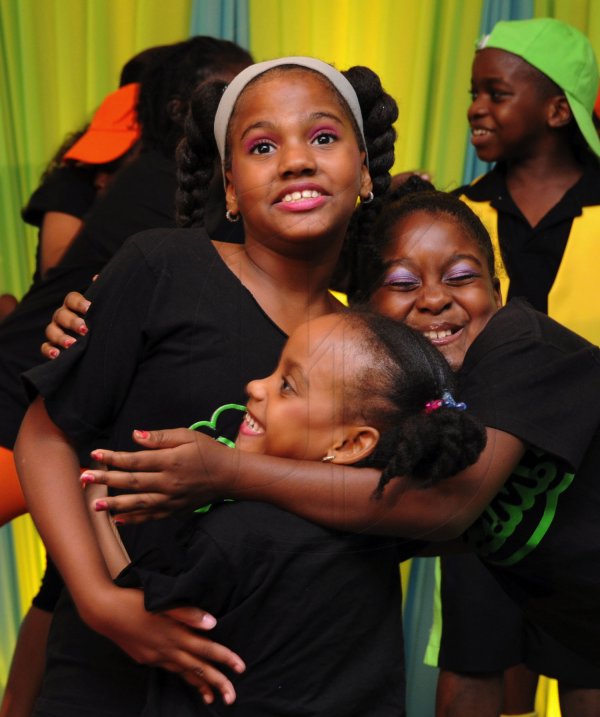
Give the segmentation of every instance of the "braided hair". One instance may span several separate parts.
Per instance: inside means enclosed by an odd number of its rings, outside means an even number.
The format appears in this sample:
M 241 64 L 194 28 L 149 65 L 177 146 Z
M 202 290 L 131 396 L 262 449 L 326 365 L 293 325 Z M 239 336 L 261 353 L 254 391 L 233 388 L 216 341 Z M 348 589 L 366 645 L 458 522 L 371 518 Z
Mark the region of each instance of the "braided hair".
M 458 225 L 474 242 L 484 257 L 492 280 L 497 276 L 495 255 L 489 234 L 479 218 L 464 202 L 454 195 L 434 189 L 433 185 L 415 175 L 386 195 L 379 214 L 372 226 L 369 238 L 360 245 L 359 260 L 356 264 L 353 280 L 355 290 L 351 298 L 353 303 L 360 304 L 367 301 L 374 290 L 378 288 L 383 274 L 383 256 L 386 249 L 396 236 L 396 228 L 403 219 L 416 213 L 425 213 L 435 218 L 448 217 Z
M 356 268 L 360 260 L 357 249 L 369 236 L 372 224 L 381 210 L 382 205 L 391 183 L 390 171 L 394 163 L 394 146 L 396 138 L 396 132 L 393 126 L 398 117 L 398 107 L 395 101 L 383 88 L 379 76 L 368 68 L 363 66 L 355 66 L 342 73 L 348 80 L 356 92 L 362 113 L 365 139 L 368 145 L 369 171 L 373 184 L 373 201 L 367 204 L 361 203 L 353 215 L 345 241 L 332 280 L 332 288 L 343 291 L 352 296 L 356 290 L 352 280 L 356 273 Z
M 192 99 L 185 125 L 185 136 L 177 151 L 179 187 L 177 198 L 177 219 L 179 226 L 202 226 L 204 221 L 204 208 L 209 194 L 214 186 L 211 182 L 219 167 L 218 152 L 213 134 L 214 117 L 225 85 L 221 82 L 208 82 L 198 88 Z M 369 157 L 369 167 L 373 185 L 374 202 L 367 204 L 361 204 L 353 216 L 348 235 L 359 237 L 366 236 L 378 209 L 380 199 L 388 189 L 391 181 L 390 171 L 394 161 L 394 144 L 396 135 L 393 125 L 398 115 L 397 105 L 393 98 L 384 91 L 377 75 L 368 68 L 356 66 L 343 73 L 354 88 L 358 98 L 362 113 L 366 146 Z M 342 283 L 348 275 L 351 261 L 344 252 L 338 272 L 338 287 L 343 288 Z M 267 72 L 277 72 L 299 69 L 296 65 L 282 65 Z M 250 82 L 247 87 L 259 80 L 267 73 L 263 73 Z M 344 107 L 346 103 L 332 87 Z M 224 163 L 227 168 L 229 159 L 226 155 Z M 354 124 L 351 112 L 347 110 L 351 120 Z M 313 71 L 306 68 L 301 69 L 307 72 Z M 363 141 L 357 136 L 361 146 Z
M 447 392 L 451 394 L 455 391 L 454 375 L 441 353 L 424 337 L 412 329 L 389 318 L 363 310 L 346 313 L 343 317 L 358 334 L 359 352 L 365 356 L 364 367 L 346 390 L 346 403 L 350 406 L 360 406 L 360 418 L 380 431 L 381 437 L 376 449 L 363 464 L 383 469 L 375 495 L 379 497 L 390 480 L 397 476 L 411 476 L 421 487 L 428 487 L 459 472 L 476 461 L 487 442 L 485 430 L 467 411 L 452 406 L 452 399 L 442 404 L 440 400 Z M 436 410 L 426 411 L 426 405 L 433 402 Z

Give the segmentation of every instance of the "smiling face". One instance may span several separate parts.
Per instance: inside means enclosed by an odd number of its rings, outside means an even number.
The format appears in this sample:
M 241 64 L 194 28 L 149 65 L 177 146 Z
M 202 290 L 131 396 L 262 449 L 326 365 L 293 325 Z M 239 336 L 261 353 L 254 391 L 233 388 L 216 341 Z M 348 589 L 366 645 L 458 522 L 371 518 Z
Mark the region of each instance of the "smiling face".
M 525 158 L 532 155 L 549 131 L 548 118 L 552 116 L 551 105 L 557 97 L 547 90 L 551 82 L 529 64 L 516 55 L 494 48 L 486 48 L 476 53 L 472 69 L 471 91 L 472 101 L 467 114 L 471 130 L 471 141 L 480 159 L 491 162 Z
M 426 336 L 442 353 L 453 369 L 457 369 L 462 365 L 467 349 L 501 305 L 499 290 L 490 275 L 486 258 L 476 242 L 451 215 L 441 213 L 431 214 L 421 210 L 399 219 L 390 232 L 390 240 L 382 253 L 384 274 L 380 284 L 369 300 L 371 307 L 379 313 L 405 323 Z
M 228 130 L 230 165 L 226 172 L 228 210 L 242 215 L 247 241 L 255 241 L 267 246 L 282 241 L 291 247 L 325 239 L 339 244 L 343 239 L 358 196 L 367 196 L 372 184 L 348 112 L 325 78 L 304 69 L 280 70 L 269 71 L 250 85 L 239 98 Z
M 236 441 L 236 447 L 245 451 L 283 457 L 312 460 L 319 460 L 332 452 L 340 451 L 355 435 L 355 429 L 360 430 L 356 416 L 348 415 L 345 385 L 356 383 L 356 372 L 364 368 L 364 362 L 347 348 L 356 345 L 347 331 L 351 330 L 339 315 L 331 314 L 301 325 L 290 337 L 286 344 L 275 372 L 266 378 L 250 382 L 247 387 L 248 398 L 247 412 Z

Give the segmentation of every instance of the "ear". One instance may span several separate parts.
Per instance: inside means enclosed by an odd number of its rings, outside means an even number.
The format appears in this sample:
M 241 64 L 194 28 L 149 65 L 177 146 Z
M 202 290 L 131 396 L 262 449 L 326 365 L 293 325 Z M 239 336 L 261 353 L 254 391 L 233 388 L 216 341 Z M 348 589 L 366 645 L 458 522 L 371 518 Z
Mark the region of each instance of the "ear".
M 336 464 L 349 465 L 354 464 L 365 458 L 373 452 L 379 440 L 380 435 L 378 430 L 370 426 L 352 426 L 347 428 L 344 437 L 328 450 L 328 455 L 333 455 L 336 457 L 331 461 Z
M 493 291 L 497 307 L 499 310 L 502 306 L 502 300 L 501 287 L 500 280 L 496 277 L 494 277 L 493 282 Z
M 234 214 L 239 214 L 239 209 L 236 192 L 233 184 L 230 170 L 225 171 L 225 198 L 227 210 Z
M 170 119 L 175 123 L 181 126 L 183 126 L 187 109 L 187 104 L 183 100 L 178 97 L 172 97 L 167 104 L 167 113 Z
M 361 173 L 361 177 L 359 194 L 362 199 L 367 199 L 370 193 L 373 189 L 373 183 L 370 175 L 369 170 L 366 164 L 366 155 L 364 152 L 360 154 L 362 158 Z
M 549 127 L 557 129 L 565 126 L 569 124 L 573 117 L 571 109 L 568 103 L 567 98 L 563 95 L 557 95 L 549 99 L 548 106 L 547 122 Z

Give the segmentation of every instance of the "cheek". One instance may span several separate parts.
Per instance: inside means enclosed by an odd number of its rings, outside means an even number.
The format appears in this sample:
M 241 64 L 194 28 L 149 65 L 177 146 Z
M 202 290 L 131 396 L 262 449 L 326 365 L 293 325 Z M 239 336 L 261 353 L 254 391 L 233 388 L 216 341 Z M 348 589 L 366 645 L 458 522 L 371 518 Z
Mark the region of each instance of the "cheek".
M 369 308 L 376 313 L 398 321 L 404 321 L 409 313 L 410 303 L 406 298 L 396 292 L 392 292 L 383 287 L 375 292 L 369 301 Z

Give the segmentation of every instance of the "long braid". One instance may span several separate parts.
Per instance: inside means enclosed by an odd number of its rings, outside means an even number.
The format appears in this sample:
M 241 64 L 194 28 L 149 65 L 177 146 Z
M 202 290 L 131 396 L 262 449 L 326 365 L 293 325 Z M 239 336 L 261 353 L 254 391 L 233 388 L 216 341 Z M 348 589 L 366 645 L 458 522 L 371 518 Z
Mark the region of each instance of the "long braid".
M 176 198 L 176 210 L 177 225 L 183 227 L 202 226 L 204 222 L 204 213 L 210 186 L 218 161 L 218 152 L 213 131 L 214 116 L 225 86 L 224 81 L 215 81 L 202 84 L 192 97 L 188 114 L 185 123 L 185 134 L 177 149 L 178 179 L 178 186 Z
M 334 287 L 346 291 L 351 299 L 356 289 L 351 280 L 356 273 L 355 268 L 358 258 L 357 248 L 368 235 L 372 224 L 380 211 L 382 200 L 389 188 L 391 181 L 390 171 L 394 163 L 394 146 L 396 134 L 393 124 L 398 117 L 398 108 L 396 102 L 383 88 L 378 75 L 365 66 L 355 66 L 342 73 L 352 85 L 357 95 L 362 112 L 365 139 L 369 158 L 369 169 L 373 185 L 374 200 L 367 204 L 361 203 L 353 215 L 333 283 Z

